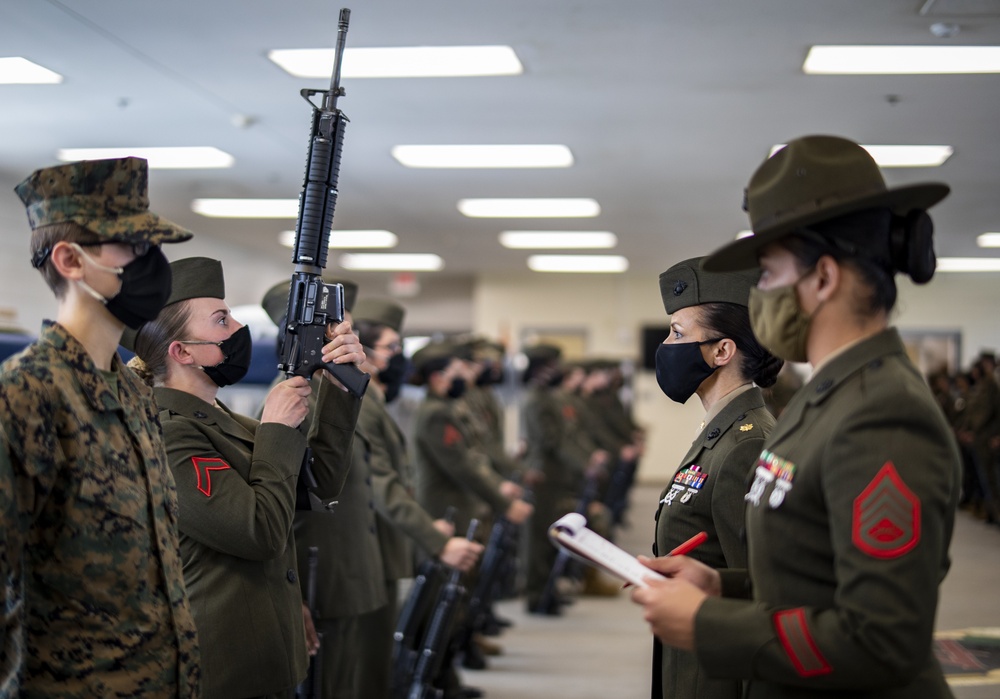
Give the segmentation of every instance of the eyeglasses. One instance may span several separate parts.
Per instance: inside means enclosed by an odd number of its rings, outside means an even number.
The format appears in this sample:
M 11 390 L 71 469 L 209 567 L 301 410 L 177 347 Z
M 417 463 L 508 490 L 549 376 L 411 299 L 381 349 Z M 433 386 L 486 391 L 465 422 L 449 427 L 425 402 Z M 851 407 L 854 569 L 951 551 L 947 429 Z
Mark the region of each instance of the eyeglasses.
M 388 351 L 392 354 L 396 354 L 402 350 L 402 344 L 399 342 L 391 342 L 393 343 L 379 345 L 379 344 L 374 345 L 373 349 L 379 349 Z

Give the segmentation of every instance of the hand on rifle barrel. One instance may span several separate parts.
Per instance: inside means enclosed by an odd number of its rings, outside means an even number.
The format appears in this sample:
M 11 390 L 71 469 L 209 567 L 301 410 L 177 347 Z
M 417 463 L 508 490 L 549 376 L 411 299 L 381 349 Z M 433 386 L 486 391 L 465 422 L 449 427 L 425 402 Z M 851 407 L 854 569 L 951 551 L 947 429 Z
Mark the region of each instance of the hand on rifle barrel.
M 310 656 L 315 656 L 319 650 L 320 646 L 320 641 L 313 622 L 311 614 L 307 605 L 303 602 L 302 609 L 306 640 L 306 648 Z
M 439 557 L 442 562 L 463 572 L 471 570 L 483 552 L 484 548 L 481 544 L 461 537 L 452 537 L 446 544 Z

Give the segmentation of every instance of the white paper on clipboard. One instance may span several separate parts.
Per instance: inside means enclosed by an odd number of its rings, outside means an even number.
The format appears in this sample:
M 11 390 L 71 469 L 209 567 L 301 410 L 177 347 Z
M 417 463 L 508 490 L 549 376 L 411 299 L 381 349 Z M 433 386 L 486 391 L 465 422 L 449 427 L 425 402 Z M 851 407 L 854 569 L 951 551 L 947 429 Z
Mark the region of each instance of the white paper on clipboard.
M 549 536 L 553 543 L 574 557 L 589 565 L 595 566 L 627 582 L 640 587 L 646 587 L 648 580 L 666 579 L 662 575 L 646 567 L 635 557 L 586 527 L 586 518 L 578 513 L 571 513 L 561 517 L 549 527 Z

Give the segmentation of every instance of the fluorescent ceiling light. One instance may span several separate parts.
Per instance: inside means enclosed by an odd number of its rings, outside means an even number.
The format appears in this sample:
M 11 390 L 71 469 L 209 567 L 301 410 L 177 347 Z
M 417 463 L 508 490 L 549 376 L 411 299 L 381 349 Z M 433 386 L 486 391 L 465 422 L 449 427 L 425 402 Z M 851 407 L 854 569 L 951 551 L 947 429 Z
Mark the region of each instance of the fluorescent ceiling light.
M 197 199 L 192 202 L 191 208 L 194 212 L 207 217 L 232 218 L 298 218 L 299 199 Z
M 752 230 L 742 230 L 737 233 L 736 238 L 737 240 L 745 238 L 752 237 L 754 234 Z
M 428 47 L 349 48 L 344 51 L 341 73 L 341 78 L 430 77 L 500 76 L 522 74 L 523 68 L 511 46 L 434 46 Z M 330 79 L 336 49 L 287 49 L 269 51 L 268 58 L 295 77 Z
M 942 272 L 1000 272 L 1000 258 L 948 258 L 946 257 L 937 259 L 937 271 Z
M 1000 232 L 990 232 L 982 234 L 977 237 L 977 243 L 979 247 L 988 248 L 996 248 L 1000 247 Z
M 138 147 L 136 148 L 79 148 L 59 149 L 56 156 L 60 161 L 95 160 L 128 157 L 132 156 L 147 159 L 149 169 L 185 169 L 230 168 L 236 160 L 231 155 L 215 147 Z
M 444 264 L 442 258 L 435 254 L 378 253 L 349 253 L 340 256 L 340 264 L 343 268 L 353 270 L 394 271 L 437 271 L 443 268 Z
M 594 217 L 600 214 L 600 206 L 595 200 L 587 198 L 541 199 L 463 199 L 458 202 L 458 210 L 466 216 L 477 218 L 553 218 Z
M 0 84 L 57 84 L 63 82 L 63 76 L 28 60 L 22 57 L 0 57 Z
M 400 145 L 392 148 L 392 156 L 404 166 L 414 168 L 543 168 L 568 167 L 573 164 L 573 155 L 566 145 Z
M 954 151 L 951 146 L 943 145 L 862 145 L 880 167 L 888 168 L 895 167 L 933 167 L 941 165 L 950 158 Z M 785 147 L 785 144 L 779 144 L 771 147 L 770 156 Z
M 528 258 L 528 267 L 534 271 L 543 272 L 617 273 L 624 272 L 630 267 L 628 261 L 624 256 L 606 255 L 533 255 Z
M 1000 72 L 1000 46 L 882 46 L 828 45 L 811 47 L 803 66 L 803 72 L 810 74 L 938 74 L 993 73 Z
M 558 249 L 611 248 L 615 247 L 617 243 L 617 237 L 612 232 L 598 231 L 503 231 L 498 238 L 502 246 L 513 249 Z
M 391 248 L 396 246 L 398 242 L 397 236 L 388 230 L 332 230 L 328 244 L 329 248 Z M 279 238 L 280 244 L 293 249 L 296 234 L 294 230 L 280 232 Z

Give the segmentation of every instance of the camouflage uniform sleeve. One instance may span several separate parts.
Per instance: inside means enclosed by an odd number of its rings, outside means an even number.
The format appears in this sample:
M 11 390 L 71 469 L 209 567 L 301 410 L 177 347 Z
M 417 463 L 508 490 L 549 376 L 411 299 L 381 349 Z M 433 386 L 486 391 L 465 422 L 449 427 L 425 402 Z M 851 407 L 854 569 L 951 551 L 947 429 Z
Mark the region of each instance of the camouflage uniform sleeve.
M 444 411 L 436 411 L 428 420 L 426 431 L 416 435 L 416 439 L 425 447 L 426 451 L 437 467 L 462 489 L 469 491 L 488 503 L 496 513 L 504 513 L 510 504 L 498 489 L 501 479 L 489 466 L 485 457 L 470 450 L 465 436 L 450 414 Z
M 391 462 L 388 452 L 380 440 L 370 441 L 371 448 L 369 465 L 372 477 L 372 487 L 376 511 L 384 519 L 411 538 L 428 553 L 437 556 L 443 549 L 449 538 L 433 527 L 433 519 L 419 504 L 406 487 Z
M 829 542 L 832 547 L 837 585 L 834 607 L 803 606 L 787 609 L 772 608 L 764 604 L 716 598 L 707 599 L 696 615 L 697 657 L 710 674 L 721 677 L 756 678 L 782 685 L 804 687 L 814 691 L 850 688 L 857 690 L 896 686 L 911 681 L 928 665 L 939 584 L 945 573 L 958 484 L 957 455 L 950 437 L 926 411 L 910 411 L 887 417 L 882 403 L 869 408 L 861 401 L 858 411 L 838 427 L 831 426 L 823 463 Z M 916 519 L 906 545 L 890 550 L 879 548 L 879 542 L 866 535 L 858 513 L 868 497 L 879 495 L 879 487 L 892 490 L 896 508 L 905 502 L 907 513 Z
M 323 500 L 333 499 L 339 496 L 346 482 L 352 458 L 352 446 L 362 400 L 341 389 L 325 378 L 317 378 L 312 381 L 313 391 L 310 398 L 311 407 L 308 434 L 308 441 L 313 457 L 313 474 L 317 483 L 314 493 Z
M 296 478 L 305 452 L 305 440 L 297 430 L 278 423 L 262 423 L 256 432 L 248 480 L 244 480 L 228 461 L 243 456 L 234 449 L 232 455 L 220 453 L 198 423 L 177 417 L 163 421 L 163 434 L 169 462 L 175 478 L 179 507 L 179 529 L 186 535 L 220 552 L 250 560 L 269 560 L 284 553 L 294 514 Z
M 0 697 L 17 696 L 19 691 L 19 671 L 23 662 L 24 636 L 23 577 L 20 563 L 22 555 L 24 538 L 23 523 L 16 500 L 17 482 L 5 438 L 0 431 L 0 582 L 3 586 L 0 604 Z

